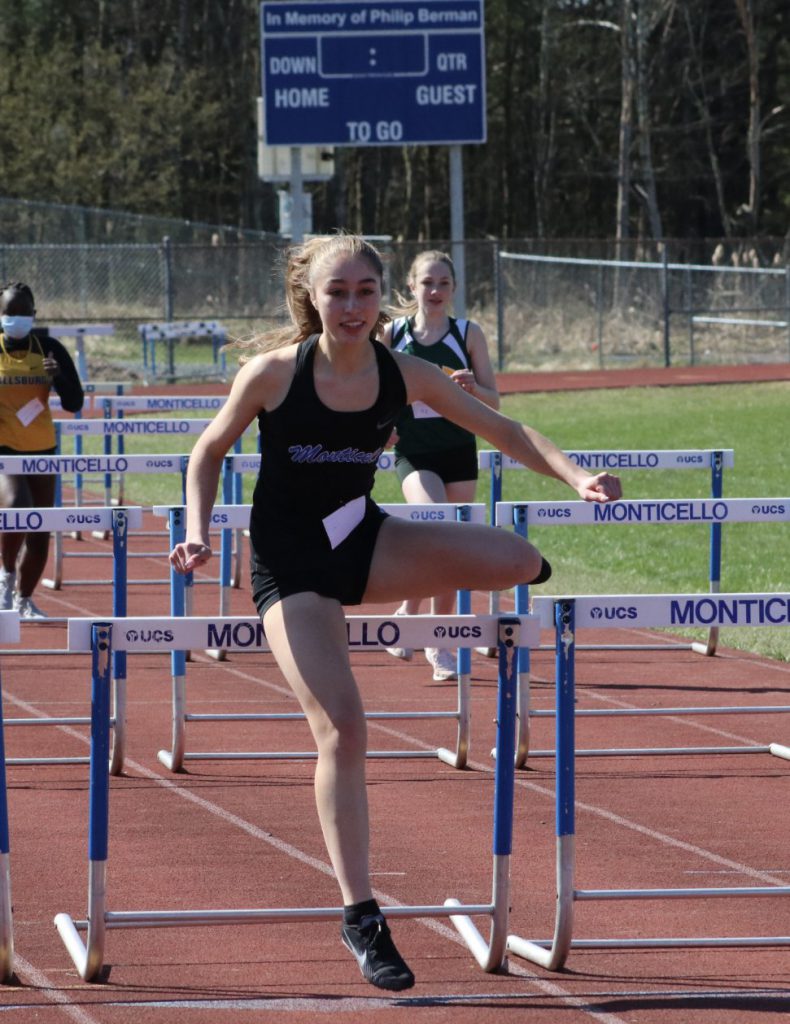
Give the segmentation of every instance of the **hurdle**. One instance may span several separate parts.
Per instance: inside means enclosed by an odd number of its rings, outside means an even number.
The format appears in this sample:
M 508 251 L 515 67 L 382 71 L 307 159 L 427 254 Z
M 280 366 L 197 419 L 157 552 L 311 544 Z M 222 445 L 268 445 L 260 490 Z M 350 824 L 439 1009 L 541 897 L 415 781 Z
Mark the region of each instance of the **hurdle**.
M 82 324 L 80 325 L 48 325 L 47 329 L 51 336 L 59 338 L 70 337 L 75 339 L 75 351 L 78 374 L 82 381 L 87 381 L 89 376 L 85 349 L 85 338 L 93 336 L 114 336 L 115 332 L 114 324 Z
M 61 532 L 77 524 L 105 525 L 113 539 L 112 605 L 114 616 L 125 617 L 127 609 L 127 551 L 129 530 L 139 529 L 142 523 L 142 509 L 138 507 L 95 509 L 86 515 L 77 510 L 57 508 L 47 509 L 12 509 L 0 510 L 0 530 L 11 532 Z M 113 657 L 113 713 L 112 722 L 114 739 L 110 767 L 111 774 L 119 774 L 123 766 L 126 744 L 126 655 L 119 650 Z M 5 723 L 6 727 L 73 726 L 90 724 L 90 717 L 61 717 L 8 718 Z M 70 757 L 8 758 L 7 764 L 22 765 L 88 764 L 88 757 Z M 19 648 L 7 653 L 15 655 L 64 655 L 70 653 L 68 647 L 56 649 L 31 648 L 23 649 Z M 31 620 L 31 624 L 65 622 L 66 618 L 51 617 L 44 620 Z
M 552 940 L 530 940 L 511 934 L 506 941 L 507 951 L 550 970 L 561 970 L 571 949 L 616 949 L 706 947 L 745 947 L 790 945 L 790 936 L 685 937 L 573 939 L 573 906 L 576 901 L 646 900 L 741 897 L 776 897 L 790 895 L 790 886 L 768 886 L 643 889 L 575 889 L 575 755 L 574 719 L 581 713 L 574 710 L 576 631 L 580 628 L 606 628 L 621 609 L 627 609 L 629 614 L 621 620 L 626 628 L 688 627 L 690 621 L 727 626 L 738 624 L 752 627 L 790 625 L 790 593 L 734 593 L 709 596 L 695 594 L 673 595 L 614 595 L 533 598 L 533 607 L 543 626 L 554 627 L 557 702 L 556 719 L 557 750 L 556 829 L 556 877 L 557 893 L 554 934 Z M 790 760 L 790 747 L 774 743 L 763 747 L 720 748 L 719 753 L 762 752 Z
M 76 472 L 84 473 L 129 472 L 169 474 L 179 473 L 183 484 L 186 471 L 187 457 L 178 455 L 82 456 L 47 455 L 43 456 L 0 456 L 0 472 L 11 475 L 30 474 L 42 474 L 59 475 Z M 102 513 L 113 510 L 89 506 L 60 509 L 66 514 L 74 517 L 70 522 L 74 527 L 87 526 L 95 527 L 96 531 L 107 530 Z M 42 585 L 50 589 L 60 590 L 63 582 L 63 552 L 62 541 L 58 542 L 56 533 L 53 576 L 42 579 Z M 89 558 L 101 558 L 114 557 L 110 552 L 84 552 L 72 557 Z M 95 585 L 102 582 L 107 584 L 112 583 L 111 579 L 99 580 L 78 580 L 69 581 L 73 585 Z M 161 581 L 139 579 L 127 581 L 138 585 L 161 583 Z M 151 557 L 133 553 L 128 557 Z
M 605 471 L 710 469 L 710 498 L 720 498 L 723 494 L 723 470 L 734 466 L 734 451 L 730 449 L 633 449 L 629 450 L 567 450 L 563 453 L 578 465 L 594 473 Z M 483 450 L 478 453 L 478 467 L 490 472 L 489 502 L 491 523 L 495 522 L 497 505 L 503 498 L 503 470 L 525 470 L 524 465 L 496 450 Z M 720 589 L 721 567 L 721 539 L 720 524 L 714 521 L 710 525 L 709 558 L 709 591 L 716 592 Z M 692 643 L 691 650 L 711 657 L 715 652 L 718 641 L 718 634 L 715 627 L 710 627 L 706 644 Z M 499 609 L 499 594 L 491 593 L 489 612 L 494 615 Z M 659 649 L 649 645 L 631 645 L 630 649 L 641 650 Z
M 142 345 L 142 359 L 143 369 L 153 381 L 164 376 L 168 383 L 173 383 L 179 378 L 175 366 L 175 343 L 188 338 L 209 338 L 212 350 L 212 365 L 196 364 L 186 373 L 179 375 L 183 377 L 212 377 L 224 381 L 227 374 L 226 358 L 222 348 L 227 343 L 227 334 L 225 328 L 217 321 L 169 321 L 137 325 Z M 157 373 L 156 350 L 158 342 L 166 343 L 167 352 L 167 372 Z
M 174 650 L 171 654 L 172 698 L 172 736 L 170 749 L 158 751 L 158 760 L 172 771 L 181 771 L 186 760 L 257 760 L 316 759 L 315 751 L 272 752 L 268 751 L 186 751 L 186 728 L 188 722 L 278 721 L 301 722 L 305 720 L 304 713 L 227 713 L 193 714 L 186 711 L 186 651 Z M 456 742 L 454 751 L 441 746 L 431 750 L 368 751 L 368 758 L 438 758 L 452 767 L 460 769 L 466 766 L 468 759 L 471 717 L 471 650 L 459 646 L 457 658 L 457 699 L 455 710 L 445 711 L 365 712 L 367 720 L 452 720 L 456 722 Z M 485 522 L 485 505 L 473 505 L 432 503 L 424 505 L 410 504 L 381 505 L 384 511 L 401 518 Z M 192 574 L 182 575 L 171 569 L 171 615 L 181 618 L 191 616 L 193 608 Z M 226 531 L 249 521 L 250 506 L 226 505 L 213 507 L 210 523 Z M 171 549 L 184 540 L 186 510 L 180 507 L 155 507 L 155 513 L 169 515 Z M 469 615 L 472 609 L 469 592 L 459 590 L 457 600 L 458 615 Z M 222 547 L 220 578 L 229 579 L 230 550 Z M 222 645 L 212 645 L 205 650 L 213 657 L 226 653 Z M 220 602 L 220 616 L 229 612 L 227 599 Z M 222 588 L 226 598 L 230 591 L 227 584 Z M 469 637 L 474 635 L 467 631 L 455 635 Z M 413 616 L 416 621 L 426 616 Z
M 564 502 L 501 502 L 496 505 L 495 520 L 498 526 L 514 526 L 516 532 L 526 538 L 530 524 L 558 526 L 567 525 L 620 525 L 634 523 L 666 524 L 684 522 L 718 525 L 718 551 L 720 547 L 721 526 L 725 523 L 746 522 L 790 522 L 790 498 L 753 498 L 724 499 L 625 500 L 603 504 L 580 501 Z M 519 670 L 517 767 L 524 767 L 528 756 L 537 757 L 554 756 L 552 751 L 530 751 L 529 718 L 555 714 L 551 711 L 541 712 L 530 710 L 529 687 L 530 651 L 524 650 L 519 653 Z M 579 644 L 577 650 L 695 650 L 693 643 L 668 643 L 660 645 Z M 648 715 L 732 713 L 730 709 L 700 708 L 647 709 L 640 714 Z M 516 589 L 516 612 L 529 607 L 529 587 L 520 584 Z M 614 716 L 640 713 L 614 710 L 578 710 L 577 716 Z M 606 624 L 611 628 L 632 625 L 622 609 L 618 616 L 607 618 Z M 762 713 L 782 713 L 790 710 L 790 706 L 772 706 L 760 709 Z M 703 748 L 684 752 L 710 753 L 712 748 Z M 705 628 L 714 629 L 718 638 L 718 623 L 706 624 Z M 588 756 L 585 751 L 577 751 L 578 756 Z M 657 753 L 652 749 L 635 753 Z
M 227 395 L 215 396 L 171 396 L 167 395 L 155 396 L 136 395 L 132 396 L 123 395 L 107 398 L 96 402 L 96 408 L 108 420 L 123 418 L 131 414 L 148 413 L 162 415 L 182 412 L 216 412 L 227 400 Z M 116 438 L 116 454 L 121 455 L 125 454 L 124 434 L 120 433 Z M 123 504 L 123 476 L 119 474 L 117 504 Z M 112 454 L 111 442 L 105 441 L 105 455 Z M 112 478 L 105 478 L 105 488 L 112 488 Z M 108 505 L 116 502 L 112 500 L 107 500 Z
M 13 933 L 10 864 L 10 834 L 9 830 L 6 773 L 6 763 L 4 740 L 4 727 L 2 707 L 2 687 L 0 683 L 0 981 L 6 983 L 13 979 L 14 948 Z M 19 619 L 18 612 L 2 610 L 0 614 L 0 643 L 17 643 L 20 638 Z
M 128 385 L 124 382 L 83 382 L 83 388 L 85 399 L 82 409 L 73 415 L 75 420 L 81 420 L 85 414 L 93 410 L 98 396 L 103 395 L 112 395 L 119 396 L 123 395 Z M 74 487 L 74 505 L 82 505 L 82 497 L 83 483 L 81 474 L 75 474 Z M 63 408 L 59 396 L 51 392 L 49 399 L 49 406 L 52 413 L 62 412 Z M 56 489 L 56 505 L 63 505 L 62 494 L 62 479 L 58 477 Z M 74 455 L 82 455 L 82 441 L 78 435 L 74 441 Z M 57 421 L 55 421 L 58 450 L 60 450 L 60 441 L 57 435 Z M 119 500 L 118 504 L 124 503 Z
M 104 963 L 106 931 L 117 928 L 205 926 L 273 923 L 290 920 L 342 920 L 343 907 L 110 911 L 106 909 L 107 870 L 109 837 L 109 777 L 107 771 L 109 732 L 109 665 L 112 653 L 119 647 L 130 653 L 224 646 L 228 649 L 267 649 L 260 620 L 240 618 L 146 618 L 120 620 L 71 619 L 69 623 L 69 649 L 92 652 L 92 709 L 87 918 L 76 921 L 66 913 L 58 913 L 53 921 L 83 981 L 95 980 Z M 538 643 L 539 627 L 532 617 L 428 616 L 389 618 L 378 616 L 350 616 L 346 618 L 350 645 L 373 649 L 400 643 L 416 646 L 432 643 L 443 631 L 475 626 L 483 642 L 499 648 L 497 719 L 497 744 L 502 746 L 495 773 L 492 884 L 492 894 L 489 902 L 463 904 L 456 900 L 434 905 L 385 907 L 382 912 L 389 917 L 458 917 L 487 916 L 490 920 L 490 935 L 487 943 L 474 926 L 462 933 L 477 962 L 487 972 L 495 971 L 503 963 L 509 911 L 509 869 L 512 850 L 514 782 L 513 757 L 515 674 L 515 650 L 519 645 Z M 84 943 L 80 931 L 87 932 Z

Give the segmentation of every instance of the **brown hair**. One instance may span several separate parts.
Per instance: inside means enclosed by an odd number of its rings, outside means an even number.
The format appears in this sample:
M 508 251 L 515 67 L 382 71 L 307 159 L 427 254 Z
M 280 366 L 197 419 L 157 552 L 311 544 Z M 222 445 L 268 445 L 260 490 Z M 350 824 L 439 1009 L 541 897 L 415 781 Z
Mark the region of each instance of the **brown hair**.
M 292 344 L 297 344 L 322 331 L 321 319 L 310 297 L 310 290 L 318 269 L 327 262 L 341 255 L 365 260 L 383 283 L 384 266 L 377 248 L 358 235 L 339 233 L 330 236 L 317 236 L 288 249 L 285 274 L 286 307 L 292 323 L 281 328 L 265 332 L 246 341 L 232 343 L 231 347 L 244 349 L 243 361 L 255 354 Z M 372 337 L 377 337 L 390 316 L 382 310 L 372 332 Z

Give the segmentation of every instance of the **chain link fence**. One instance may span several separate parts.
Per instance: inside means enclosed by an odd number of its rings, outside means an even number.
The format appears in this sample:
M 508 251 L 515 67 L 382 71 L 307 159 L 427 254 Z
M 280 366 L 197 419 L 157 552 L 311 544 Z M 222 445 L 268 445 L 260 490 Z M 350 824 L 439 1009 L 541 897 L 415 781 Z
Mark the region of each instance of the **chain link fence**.
M 464 269 L 466 315 L 482 323 L 498 368 L 505 371 L 781 361 L 790 360 L 790 273 L 786 239 L 733 242 L 616 243 L 610 240 L 532 240 L 402 241 L 371 237 L 385 257 L 387 300 L 396 302 L 398 292 L 406 293 L 408 270 L 416 254 L 426 249 L 447 250 Z M 113 324 L 114 336 L 90 339 L 87 349 L 91 379 L 144 376 L 138 325 L 159 321 L 221 321 L 229 337 L 245 337 L 283 321 L 283 254 L 287 241 L 276 235 L 83 208 L 0 200 L 0 281 L 25 281 L 33 287 L 42 324 Z M 190 343 L 180 354 L 180 363 L 203 358 Z M 53 244 L 46 238 L 69 238 L 71 244 Z
M 510 370 L 609 368 L 619 366 L 657 366 L 790 361 L 790 267 L 721 266 L 683 263 L 592 259 L 538 255 L 502 250 L 498 257 L 497 337 L 499 366 Z

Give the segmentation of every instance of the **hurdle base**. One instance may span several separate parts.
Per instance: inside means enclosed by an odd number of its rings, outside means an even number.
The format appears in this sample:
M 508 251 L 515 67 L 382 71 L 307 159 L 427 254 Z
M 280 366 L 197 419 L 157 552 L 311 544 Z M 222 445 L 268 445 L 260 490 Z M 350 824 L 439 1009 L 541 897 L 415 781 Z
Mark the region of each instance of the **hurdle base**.
M 223 662 L 227 660 L 227 650 L 219 648 L 217 649 L 207 649 L 204 653 L 209 657 L 218 662 Z
M 14 948 L 13 941 L 12 910 L 9 853 L 0 853 L 0 873 L 3 879 L 0 894 L 0 981 L 7 983 L 13 979 Z
M 790 761 L 790 747 L 775 743 L 769 744 L 769 752 L 773 755 Z
M 81 938 L 71 917 L 65 913 L 59 913 L 54 919 L 54 923 L 67 950 L 82 980 L 89 981 L 95 976 L 89 973 L 88 956 L 87 949 Z
M 182 762 L 170 751 L 162 749 L 157 752 L 157 758 L 170 772 L 184 772 L 184 768 Z

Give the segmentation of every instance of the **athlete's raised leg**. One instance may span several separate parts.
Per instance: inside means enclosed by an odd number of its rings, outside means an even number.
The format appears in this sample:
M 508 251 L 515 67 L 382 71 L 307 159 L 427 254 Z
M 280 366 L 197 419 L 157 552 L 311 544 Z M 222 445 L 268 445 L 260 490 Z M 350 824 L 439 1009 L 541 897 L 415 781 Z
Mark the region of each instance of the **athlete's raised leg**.
M 501 590 L 536 579 L 541 571 L 542 557 L 534 546 L 511 531 L 483 525 L 448 522 L 415 522 L 389 517 L 382 524 L 376 543 L 364 598 L 365 602 L 382 603 L 400 599 L 428 597 L 441 591 L 464 589 Z

